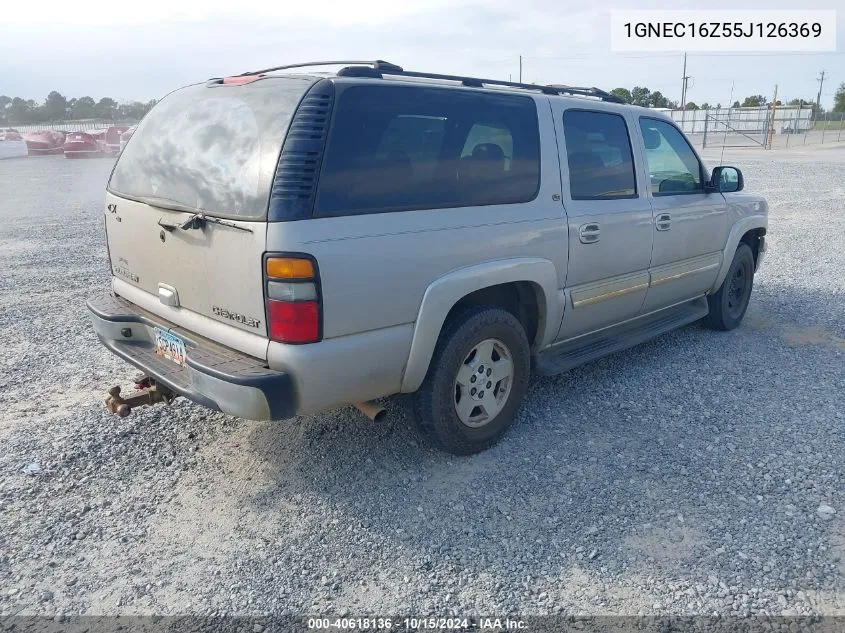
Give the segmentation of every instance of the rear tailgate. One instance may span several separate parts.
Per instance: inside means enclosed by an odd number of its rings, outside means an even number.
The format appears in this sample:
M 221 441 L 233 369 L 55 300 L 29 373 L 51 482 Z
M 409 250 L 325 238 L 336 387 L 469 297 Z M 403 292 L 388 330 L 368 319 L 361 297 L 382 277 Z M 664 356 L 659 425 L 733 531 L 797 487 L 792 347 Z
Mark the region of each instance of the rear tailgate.
M 154 207 L 106 193 L 106 222 L 112 270 L 115 277 L 156 297 L 163 308 L 151 310 L 174 321 L 172 311 L 164 309 L 168 306 L 194 312 L 256 334 L 266 336 L 261 262 L 266 242 L 266 222 L 229 221 L 245 230 L 208 222 L 200 229 L 168 228 L 183 225 L 193 214 Z
M 190 86 L 167 95 L 141 122 L 119 158 L 111 177 L 105 202 L 106 223 L 115 291 L 163 318 L 252 355 L 266 357 L 266 345 L 254 339 L 267 337 L 261 260 L 266 247 L 267 204 L 281 147 L 291 118 L 301 98 L 315 80 L 308 77 L 269 77 L 236 86 L 216 81 Z M 256 336 L 221 336 L 220 323 Z

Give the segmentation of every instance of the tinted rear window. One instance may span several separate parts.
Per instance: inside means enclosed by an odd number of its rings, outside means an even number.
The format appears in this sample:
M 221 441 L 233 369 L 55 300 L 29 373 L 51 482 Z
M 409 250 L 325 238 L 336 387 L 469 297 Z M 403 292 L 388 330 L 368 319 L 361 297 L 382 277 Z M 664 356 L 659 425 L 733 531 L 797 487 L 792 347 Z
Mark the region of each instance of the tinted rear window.
M 631 198 L 636 196 L 635 172 L 630 141 L 625 120 L 617 114 L 578 110 L 568 110 L 564 113 L 563 120 L 569 175 L 571 199 L 576 200 Z
M 527 202 L 537 196 L 540 167 L 538 125 L 535 102 L 529 97 L 433 88 L 379 85 L 349 87 L 339 96 L 320 178 L 317 205 L 317 216 L 332 216 L 409 210 Z
M 109 183 L 110 192 L 132 198 L 157 198 L 218 215 L 257 219 L 266 215 L 270 185 L 288 123 L 299 101 L 313 80 L 305 78 L 270 78 L 239 86 L 208 86 L 204 84 L 190 86 L 169 94 L 145 116 L 120 156 Z

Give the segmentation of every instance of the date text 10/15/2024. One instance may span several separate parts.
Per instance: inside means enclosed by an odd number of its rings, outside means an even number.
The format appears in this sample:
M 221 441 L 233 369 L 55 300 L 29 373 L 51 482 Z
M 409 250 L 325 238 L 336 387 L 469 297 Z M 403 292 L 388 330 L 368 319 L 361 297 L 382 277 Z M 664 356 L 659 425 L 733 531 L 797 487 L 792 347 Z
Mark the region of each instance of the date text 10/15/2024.
M 407 617 L 401 618 L 379 617 L 346 617 L 342 618 L 308 618 L 306 627 L 310 630 L 363 630 L 382 631 L 397 630 L 404 631 L 445 630 L 467 630 L 518 631 L 527 629 L 527 623 L 519 619 L 491 617 L 472 618 L 460 617 L 437 618 L 433 617 Z

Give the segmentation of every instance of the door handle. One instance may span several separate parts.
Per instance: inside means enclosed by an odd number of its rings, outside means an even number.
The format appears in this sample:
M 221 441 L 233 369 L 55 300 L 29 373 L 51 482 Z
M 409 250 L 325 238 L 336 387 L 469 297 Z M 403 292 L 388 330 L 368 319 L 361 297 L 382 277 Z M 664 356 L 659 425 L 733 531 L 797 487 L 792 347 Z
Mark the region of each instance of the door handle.
M 179 307 L 180 304 L 177 289 L 171 285 L 160 282 L 158 285 L 158 293 L 159 299 L 162 304 L 174 307 Z
M 671 214 L 667 213 L 662 213 L 657 216 L 655 224 L 656 230 L 661 231 L 665 231 L 670 230 L 671 226 Z
M 588 244 L 599 241 L 600 235 L 600 225 L 596 223 L 588 223 L 580 226 L 579 229 L 579 238 L 581 243 Z

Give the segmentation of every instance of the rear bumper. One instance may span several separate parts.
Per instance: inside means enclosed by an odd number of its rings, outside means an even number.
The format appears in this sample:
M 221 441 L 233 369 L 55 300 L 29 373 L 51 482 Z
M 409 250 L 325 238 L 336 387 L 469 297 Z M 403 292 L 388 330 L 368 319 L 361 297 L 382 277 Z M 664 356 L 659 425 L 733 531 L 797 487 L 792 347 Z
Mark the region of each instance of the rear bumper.
M 104 294 L 87 302 L 96 335 L 107 348 L 169 389 L 206 407 L 239 417 L 256 420 L 276 420 L 294 417 L 296 409 L 293 382 L 288 374 L 270 369 L 260 360 L 199 337 L 147 312 L 126 300 L 110 294 Z M 154 344 L 154 327 L 165 329 L 184 339 L 187 352 L 186 367 L 182 366 L 156 355 Z

